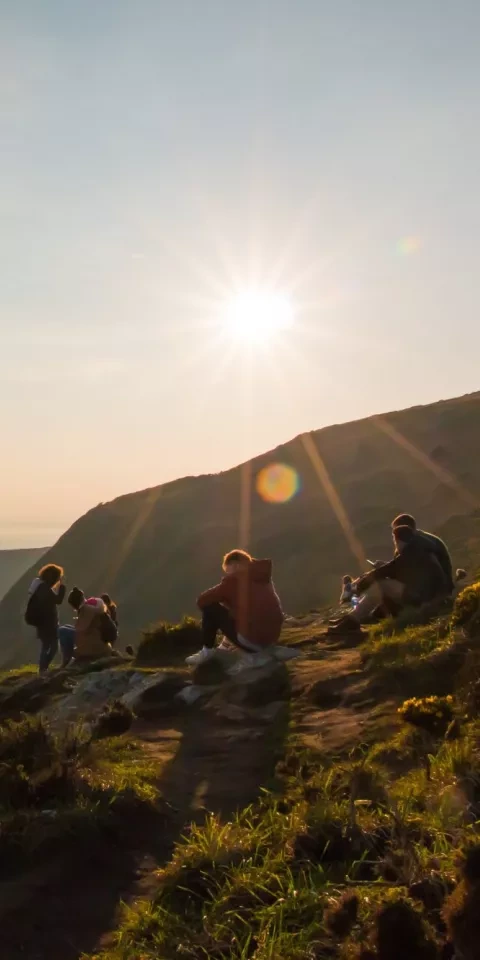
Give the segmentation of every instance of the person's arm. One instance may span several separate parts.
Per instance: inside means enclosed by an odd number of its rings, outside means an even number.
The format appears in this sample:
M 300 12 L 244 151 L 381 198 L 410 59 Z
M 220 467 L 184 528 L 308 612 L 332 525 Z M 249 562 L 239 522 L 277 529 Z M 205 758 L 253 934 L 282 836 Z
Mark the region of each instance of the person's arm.
M 369 575 L 375 581 L 382 580 L 387 578 L 392 579 L 396 579 L 401 571 L 404 564 L 403 554 L 398 552 L 393 559 L 375 568 Z
M 62 582 L 59 587 L 57 591 L 52 591 L 54 598 L 55 596 L 55 601 L 56 605 L 61 605 L 65 597 L 66 589 L 66 585 Z
M 229 604 L 232 600 L 234 585 L 232 576 L 227 576 L 218 584 L 204 591 L 197 599 L 197 605 L 201 610 L 213 603 L 218 603 Z

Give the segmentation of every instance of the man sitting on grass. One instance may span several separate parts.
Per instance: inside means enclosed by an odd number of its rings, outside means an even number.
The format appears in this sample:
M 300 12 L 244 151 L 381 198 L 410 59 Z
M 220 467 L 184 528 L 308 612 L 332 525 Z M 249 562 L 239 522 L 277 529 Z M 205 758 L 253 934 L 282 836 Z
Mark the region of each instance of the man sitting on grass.
M 272 562 L 268 560 L 255 560 L 245 551 L 236 549 L 226 554 L 223 561 L 224 576 L 220 583 L 202 593 L 196 602 L 202 613 L 203 646 L 200 651 L 186 659 L 187 664 L 195 666 L 214 656 L 217 633 L 221 633 L 227 641 L 243 652 L 243 657 L 233 670 L 238 670 L 250 665 L 259 665 L 267 660 L 265 653 L 267 649 L 278 642 L 284 618 L 280 601 L 272 581 Z M 229 646 L 221 642 L 220 647 Z
M 430 552 L 436 557 L 445 575 L 446 587 L 445 593 L 450 596 L 455 589 L 452 561 L 447 547 L 443 540 L 434 534 L 418 529 L 414 517 L 407 514 L 401 514 L 392 521 L 392 533 L 395 538 L 395 528 L 402 526 L 409 526 L 414 532 L 416 537 L 426 548 Z
M 358 579 L 355 584 L 357 595 L 362 595 L 355 610 L 330 629 L 329 633 L 359 632 L 361 628 L 361 624 L 369 620 L 374 610 L 380 605 L 395 616 L 404 606 L 419 606 L 445 594 L 447 586 L 446 576 L 436 557 L 418 537 L 410 526 L 396 526 L 393 531 L 395 550 L 395 555 L 392 560 L 375 568 Z

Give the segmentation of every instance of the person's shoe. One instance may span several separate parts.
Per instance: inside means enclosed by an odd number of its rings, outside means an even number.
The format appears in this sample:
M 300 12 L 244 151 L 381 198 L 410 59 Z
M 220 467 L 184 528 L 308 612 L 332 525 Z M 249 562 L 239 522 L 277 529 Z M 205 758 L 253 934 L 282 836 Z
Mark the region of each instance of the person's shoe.
M 190 666 L 197 666 L 204 662 L 210 660 L 215 653 L 215 649 L 203 647 L 201 650 L 194 654 L 189 656 L 185 659 L 185 663 Z
M 298 658 L 300 655 L 300 651 L 294 648 L 286 646 L 278 645 L 273 647 L 271 651 L 272 655 L 277 661 L 281 662 L 285 662 L 291 659 Z
M 229 676 L 234 676 L 242 672 L 247 669 L 253 669 L 264 666 L 272 660 L 273 658 L 266 654 L 260 653 L 247 653 L 240 656 L 237 661 L 227 672 Z
M 355 633 L 362 633 L 362 629 L 360 623 L 354 618 L 350 616 L 346 616 L 340 621 L 335 624 L 330 626 L 327 632 L 328 635 L 341 635 Z

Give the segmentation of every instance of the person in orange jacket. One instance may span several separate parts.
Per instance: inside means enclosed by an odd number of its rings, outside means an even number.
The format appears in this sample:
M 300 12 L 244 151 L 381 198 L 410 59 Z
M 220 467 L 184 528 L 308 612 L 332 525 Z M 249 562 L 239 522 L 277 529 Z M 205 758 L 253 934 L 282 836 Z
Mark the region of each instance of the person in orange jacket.
M 256 560 L 245 551 L 237 549 L 226 554 L 223 561 L 224 576 L 220 583 L 203 592 L 196 602 L 202 614 L 203 648 L 185 660 L 190 665 L 197 665 L 211 658 L 214 653 L 217 634 L 221 632 L 228 642 L 241 650 L 247 659 L 242 662 L 248 663 L 252 654 L 260 654 L 278 642 L 284 618 L 283 610 L 272 580 L 272 560 Z

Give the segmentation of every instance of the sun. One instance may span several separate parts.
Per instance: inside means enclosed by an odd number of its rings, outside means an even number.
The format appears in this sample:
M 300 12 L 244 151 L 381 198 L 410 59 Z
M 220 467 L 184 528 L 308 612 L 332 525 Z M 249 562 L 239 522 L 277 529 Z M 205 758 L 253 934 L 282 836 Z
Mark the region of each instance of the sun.
M 281 293 L 258 290 L 246 290 L 235 295 L 227 304 L 223 313 L 223 322 L 230 334 L 237 339 L 249 343 L 260 343 L 268 341 L 277 334 L 292 326 L 294 317 L 292 305 L 287 296 Z

